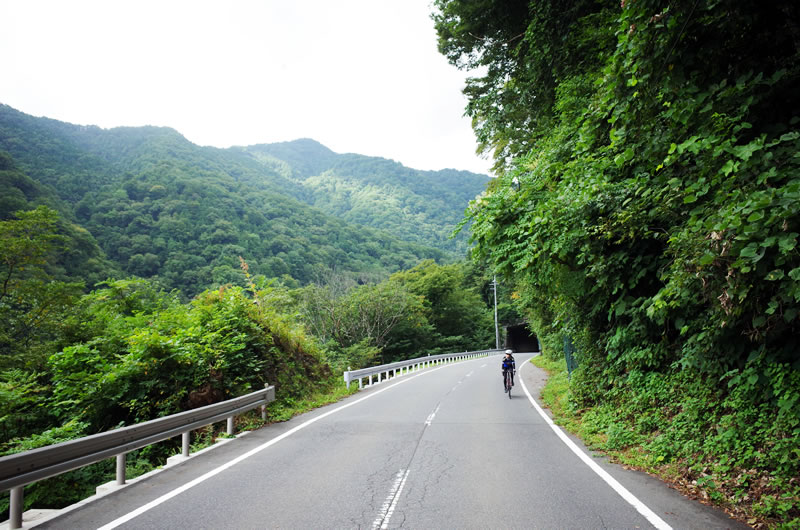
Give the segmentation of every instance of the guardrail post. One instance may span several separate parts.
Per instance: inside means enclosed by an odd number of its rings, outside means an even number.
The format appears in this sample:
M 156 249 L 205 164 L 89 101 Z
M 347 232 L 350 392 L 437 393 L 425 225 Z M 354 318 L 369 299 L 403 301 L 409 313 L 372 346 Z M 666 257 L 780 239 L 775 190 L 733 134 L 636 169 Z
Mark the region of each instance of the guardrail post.
M 358 380 L 359 384 L 359 389 L 361 390 L 363 387 L 362 379 L 360 376 Z
M 23 500 L 23 486 L 10 489 L 10 502 L 9 511 L 10 509 L 9 526 L 10 529 L 18 529 L 22 528 Z
M 186 457 L 190 457 L 190 432 L 189 431 L 182 433 L 182 456 Z
M 228 435 L 234 435 L 234 416 L 231 416 L 227 418 L 227 427 L 226 431 Z
M 116 485 L 124 485 L 126 481 L 126 453 L 116 455 Z

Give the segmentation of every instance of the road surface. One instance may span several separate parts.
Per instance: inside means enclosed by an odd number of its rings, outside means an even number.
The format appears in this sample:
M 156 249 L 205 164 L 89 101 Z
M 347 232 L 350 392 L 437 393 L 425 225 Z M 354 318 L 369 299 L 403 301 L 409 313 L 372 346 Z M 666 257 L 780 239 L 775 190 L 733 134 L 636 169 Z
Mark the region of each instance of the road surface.
M 371 387 L 340 402 L 254 432 L 42 524 L 39 528 L 171 529 L 274 528 L 308 529 L 355 528 L 400 528 L 423 529 L 478 528 L 746 528 L 720 512 L 689 500 L 652 477 L 606 463 L 551 425 L 546 416 L 525 393 L 525 389 L 536 396 L 544 378 L 538 368 L 526 362 L 533 354 L 517 354 L 518 380 L 509 401 L 502 388 L 499 355 L 414 372 Z

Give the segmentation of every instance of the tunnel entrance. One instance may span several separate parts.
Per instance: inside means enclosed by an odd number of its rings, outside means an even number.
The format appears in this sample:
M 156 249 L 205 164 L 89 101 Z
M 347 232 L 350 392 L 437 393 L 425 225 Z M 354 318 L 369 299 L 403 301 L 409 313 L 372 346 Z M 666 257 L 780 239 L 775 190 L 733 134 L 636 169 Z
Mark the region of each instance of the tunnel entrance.
M 515 352 L 539 352 L 539 345 L 537 337 L 529 330 L 526 323 L 521 324 L 511 325 L 505 326 L 506 334 L 505 349 L 511 349 Z

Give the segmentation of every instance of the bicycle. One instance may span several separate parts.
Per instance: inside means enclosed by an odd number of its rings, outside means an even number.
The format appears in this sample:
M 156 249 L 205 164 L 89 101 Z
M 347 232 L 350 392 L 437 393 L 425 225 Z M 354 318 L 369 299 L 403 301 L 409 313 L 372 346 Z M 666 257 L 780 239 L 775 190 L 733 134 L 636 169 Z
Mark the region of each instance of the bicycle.
M 504 385 L 505 391 L 508 395 L 509 399 L 511 399 L 511 389 L 513 385 L 512 382 L 513 381 L 512 376 L 512 370 L 504 370 Z

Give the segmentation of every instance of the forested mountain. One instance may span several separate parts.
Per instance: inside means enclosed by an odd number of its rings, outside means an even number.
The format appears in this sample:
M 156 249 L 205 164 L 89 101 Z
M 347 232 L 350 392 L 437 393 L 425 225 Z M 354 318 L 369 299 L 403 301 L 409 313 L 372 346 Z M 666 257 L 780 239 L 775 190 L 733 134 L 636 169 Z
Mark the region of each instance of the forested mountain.
M 239 149 L 268 168 L 297 183 L 301 187 L 296 196 L 326 212 L 351 222 L 386 230 L 404 239 L 456 252 L 463 255 L 467 248 L 467 232 L 461 233 L 455 238 L 450 238 L 453 229 L 462 219 L 466 204 L 484 190 L 489 180 L 486 175 L 448 169 L 437 171 L 423 171 L 411 169 L 391 160 L 354 154 L 337 154 L 309 138 L 290 142 L 252 146 Z
M 165 286 L 193 294 L 212 284 L 241 281 L 239 255 L 247 261 L 252 273 L 273 277 L 288 275 L 302 284 L 311 281 L 324 269 L 382 274 L 412 267 L 423 259 L 449 260 L 464 245 L 447 240 L 469 199 L 481 190 L 488 177 L 457 171 L 419 172 L 383 159 L 337 154 L 310 140 L 245 148 L 221 149 L 196 146 L 171 129 L 152 127 L 104 129 L 33 117 L 0 104 L 0 151 L 5 151 L 4 165 L 14 171 L 0 182 L 0 217 L 8 218 L 13 211 L 47 203 L 61 213 L 63 218 L 88 231 L 118 271 L 143 277 L 157 277 Z M 386 193 L 392 181 L 397 181 L 391 194 Z

